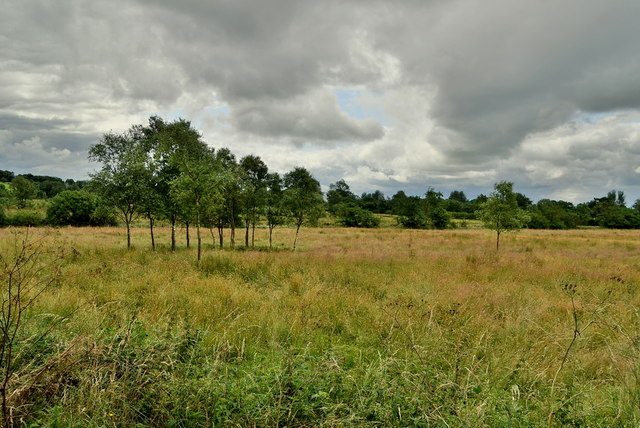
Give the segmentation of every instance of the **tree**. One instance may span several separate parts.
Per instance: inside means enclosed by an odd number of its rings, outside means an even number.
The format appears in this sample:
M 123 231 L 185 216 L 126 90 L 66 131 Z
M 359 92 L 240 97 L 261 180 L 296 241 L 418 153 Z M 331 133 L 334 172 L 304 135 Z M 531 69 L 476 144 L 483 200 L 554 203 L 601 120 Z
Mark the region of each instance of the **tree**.
M 278 173 L 272 173 L 267 175 L 266 181 L 267 187 L 266 200 L 265 215 L 269 232 L 269 248 L 272 249 L 272 236 L 274 228 L 284 222 L 284 214 L 283 197 L 282 180 Z
M 580 219 L 573 204 L 565 201 L 557 201 L 546 199 L 541 199 L 535 205 L 530 207 L 527 211 L 531 214 L 531 219 L 527 227 L 535 229 L 564 229 L 575 228 L 580 221 Z
M 324 202 L 319 182 L 313 178 L 311 174 L 304 168 L 300 167 L 296 168 L 284 176 L 284 194 L 283 201 L 286 208 L 296 227 L 295 236 L 292 249 L 295 251 L 300 228 L 304 222 L 312 222 L 317 220 L 321 215 Z
M 178 178 L 171 183 L 171 189 L 173 197 L 177 201 L 183 206 L 188 206 L 192 208 L 192 212 L 196 227 L 197 247 L 197 261 L 201 260 L 202 247 L 201 230 L 202 220 L 208 217 L 208 211 L 217 205 L 221 203 L 221 197 L 218 189 L 220 181 L 212 150 L 208 154 L 197 160 L 193 160 L 189 163 L 185 165 L 184 171 L 180 174 Z
M 0 170 L 0 182 L 11 182 L 14 178 L 14 174 L 12 171 L 4 170 Z
M 455 190 L 451 192 L 448 199 L 464 203 L 468 202 L 468 200 L 464 192 L 462 191 Z
M 66 189 L 64 182 L 60 179 L 53 179 L 41 181 L 38 185 L 39 191 L 47 198 L 51 198 L 55 196 Z
M 178 203 L 175 199 L 175 194 L 171 189 L 171 183 L 178 178 L 192 162 L 196 162 L 206 156 L 209 151 L 207 145 L 203 142 L 197 130 L 192 127 L 189 121 L 181 119 L 171 122 L 166 122 L 158 116 L 150 116 L 147 126 L 140 128 L 143 136 L 141 144 L 147 154 L 144 177 L 141 182 L 145 190 L 140 206 L 141 211 L 148 217 L 153 247 L 153 226 L 156 218 L 165 218 L 171 222 L 171 250 L 176 251 L 176 224 L 181 216 L 187 225 L 187 243 L 188 241 L 188 227 L 190 207 Z
M 372 193 L 362 193 L 362 194 L 357 202 L 363 209 L 379 214 L 389 213 L 392 209 L 392 204 L 390 200 L 388 200 L 380 190 L 377 190 Z
M 237 162 L 234 154 L 227 148 L 219 148 L 216 153 L 216 160 L 220 165 L 224 172 L 221 185 L 222 189 L 222 194 L 225 206 L 224 217 L 228 222 L 230 227 L 230 247 L 235 249 L 235 227 L 237 223 L 240 208 L 242 204 L 243 192 L 245 184 L 244 176 Z
M 502 181 L 494 185 L 495 190 L 481 206 L 477 213 L 479 220 L 480 218 L 486 227 L 496 232 L 496 249 L 499 250 L 500 237 L 503 232 L 519 230 L 529 221 L 529 217 L 524 210 L 518 207 L 517 195 L 513 191 L 513 182 Z
M 134 126 L 122 134 L 108 133 L 103 136 L 101 142 L 90 147 L 88 159 L 102 163 L 102 169 L 95 173 L 91 174 L 93 180 L 92 185 L 94 189 L 108 205 L 114 206 L 125 224 L 127 233 L 127 248 L 131 248 L 131 224 L 144 196 L 145 188 L 144 188 L 146 153 L 145 147 L 141 144 L 142 136 L 139 127 Z
M 23 208 L 27 205 L 27 200 L 32 199 L 36 196 L 38 189 L 37 185 L 32 181 L 28 179 L 23 176 L 16 176 L 11 182 L 13 189 L 13 194 L 17 202 L 18 208 Z
M 425 199 L 424 203 L 425 209 L 425 215 L 429 226 L 438 229 L 446 229 L 450 222 L 451 217 L 447 211 L 442 206 L 444 201 L 443 194 L 430 187 L 425 194 Z
M 245 246 L 249 246 L 249 232 L 250 226 L 252 231 L 251 236 L 251 245 L 253 248 L 255 241 L 255 227 L 260 213 L 265 203 L 266 185 L 266 181 L 268 173 L 268 169 L 266 165 L 259 156 L 249 155 L 242 158 L 240 162 L 240 167 L 243 171 L 246 178 L 245 194 L 244 201 L 245 215 Z
M 594 199 L 586 204 L 590 215 L 589 224 L 609 228 L 640 228 L 640 216 L 635 208 L 626 208 L 625 196 L 623 191 L 610 190 L 604 197 Z
M 342 179 L 329 186 L 329 190 L 326 195 L 327 203 L 329 212 L 335 215 L 340 210 L 340 206 L 346 204 L 355 204 L 357 201 L 357 197 L 351 191 L 347 183 Z

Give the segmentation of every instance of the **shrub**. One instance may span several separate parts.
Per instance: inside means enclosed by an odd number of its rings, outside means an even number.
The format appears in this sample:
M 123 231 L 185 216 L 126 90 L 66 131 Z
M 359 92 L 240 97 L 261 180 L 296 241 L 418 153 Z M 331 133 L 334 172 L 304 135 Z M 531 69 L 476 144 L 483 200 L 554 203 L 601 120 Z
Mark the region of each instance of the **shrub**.
M 97 206 L 91 215 L 90 224 L 92 226 L 117 226 L 118 222 L 116 216 L 112 207 L 109 207 L 98 202 Z
M 90 224 L 91 216 L 97 205 L 95 196 L 85 191 L 63 191 L 54 197 L 51 201 L 47 210 L 47 221 L 53 225 L 62 225 L 85 226 Z
M 12 226 L 24 227 L 29 226 L 39 226 L 44 224 L 44 219 L 42 215 L 37 212 L 33 211 L 18 211 L 12 215 L 7 217 L 6 224 Z
M 437 207 L 439 208 L 434 209 L 430 216 L 431 224 L 437 229 L 446 229 L 450 224 L 451 219 L 451 215 L 442 207 Z
M 62 226 L 66 225 L 77 226 L 86 226 L 115 225 L 115 219 L 111 211 L 100 205 L 97 196 L 84 190 L 68 190 L 60 193 L 52 199 L 47 210 L 47 222 L 53 225 Z
M 370 211 L 361 208 L 353 204 L 345 204 L 337 207 L 337 214 L 340 218 L 340 222 L 347 227 L 358 227 L 371 228 L 378 227 L 380 222 L 378 218 L 373 215 Z

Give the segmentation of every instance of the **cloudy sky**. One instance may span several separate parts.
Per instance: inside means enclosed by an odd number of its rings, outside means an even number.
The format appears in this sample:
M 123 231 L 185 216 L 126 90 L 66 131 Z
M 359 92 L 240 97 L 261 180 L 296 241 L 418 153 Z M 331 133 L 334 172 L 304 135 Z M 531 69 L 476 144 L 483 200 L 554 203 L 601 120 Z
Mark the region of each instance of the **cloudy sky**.
M 379 189 L 389 196 L 400 189 L 420 195 L 430 186 L 446 194 L 458 188 L 471 196 L 489 191 L 496 180 L 514 181 L 517 189 L 534 199 L 549 198 L 581 202 L 615 189 L 624 190 L 630 203 L 640 196 L 640 49 L 638 26 L 640 3 L 636 0 L 408 0 L 404 1 L 324 0 L 4 0 L 0 21 L 0 169 L 81 179 L 98 167 L 87 162 L 87 151 L 106 131 L 120 132 L 157 114 L 168 120 L 182 117 L 192 121 L 209 145 L 229 148 L 240 157 L 251 153 L 261 156 L 271 169 L 284 172 L 298 165 L 307 167 L 325 187 L 343 177 L 356 193 Z

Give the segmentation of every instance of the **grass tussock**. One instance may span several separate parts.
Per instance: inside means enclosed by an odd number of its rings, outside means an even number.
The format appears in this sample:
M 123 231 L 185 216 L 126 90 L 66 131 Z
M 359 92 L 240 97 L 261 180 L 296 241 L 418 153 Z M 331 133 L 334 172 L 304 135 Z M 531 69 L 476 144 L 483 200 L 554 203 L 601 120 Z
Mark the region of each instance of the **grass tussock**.
M 481 230 L 446 231 L 315 229 L 303 230 L 300 251 L 219 250 L 209 241 L 200 264 L 195 262 L 195 249 L 180 248 L 175 254 L 162 246 L 151 252 L 143 229 L 134 231 L 134 250 L 125 250 L 122 231 L 108 228 L 49 230 L 49 245 L 67 249 L 61 280 L 40 297 L 27 319 L 20 344 L 24 352 L 15 369 L 11 406 L 27 426 L 367 426 L 637 426 L 640 421 L 640 311 L 640 257 L 640 232 L 607 230 L 527 231 L 506 237 L 500 253 L 495 252 L 491 233 Z M 282 228 L 275 247 L 285 249 L 294 232 Z M 266 230 L 257 230 L 257 246 L 267 243 Z M 158 242 L 168 242 L 168 230 L 159 229 Z M 9 232 L 0 231 L 5 246 Z M 49 329 L 43 338 L 35 333 Z

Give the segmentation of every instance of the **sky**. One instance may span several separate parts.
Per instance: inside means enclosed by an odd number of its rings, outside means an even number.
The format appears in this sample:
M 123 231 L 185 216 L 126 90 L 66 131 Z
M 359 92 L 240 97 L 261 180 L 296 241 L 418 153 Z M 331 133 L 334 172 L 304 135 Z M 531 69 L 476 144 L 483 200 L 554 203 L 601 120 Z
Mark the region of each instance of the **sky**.
M 0 169 L 83 180 L 100 166 L 87 161 L 88 148 L 108 132 L 123 132 L 134 124 L 145 124 L 151 115 L 188 119 L 212 148 L 228 147 L 238 156 L 258 154 L 272 170 L 284 173 L 299 165 L 307 168 L 326 188 L 343 178 L 357 194 L 381 189 L 389 197 L 399 190 L 419 196 L 431 186 L 446 196 L 453 190 L 463 190 L 467 195 L 488 194 L 496 181 L 506 180 L 532 199 L 546 198 L 580 202 L 603 196 L 611 189 L 624 190 L 629 204 L 640 197 L 640 46 L 637 26 L 640 4 L 637 0 L 405 0 L 401 1 L 363 0 L 4 0 L 0 20 Z

